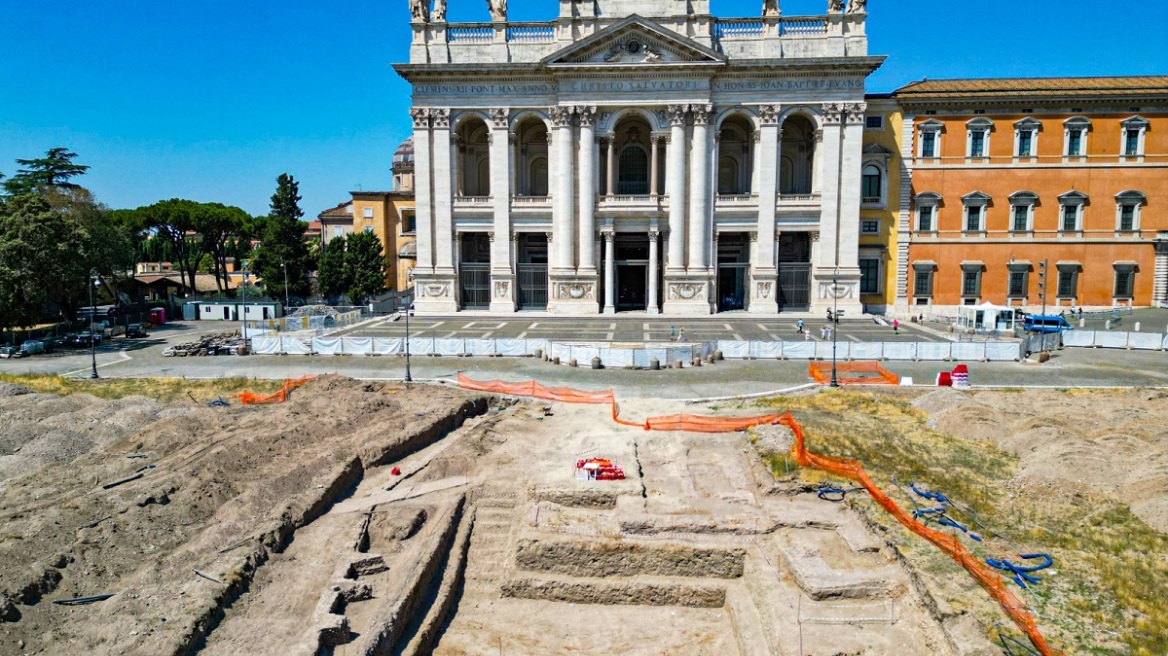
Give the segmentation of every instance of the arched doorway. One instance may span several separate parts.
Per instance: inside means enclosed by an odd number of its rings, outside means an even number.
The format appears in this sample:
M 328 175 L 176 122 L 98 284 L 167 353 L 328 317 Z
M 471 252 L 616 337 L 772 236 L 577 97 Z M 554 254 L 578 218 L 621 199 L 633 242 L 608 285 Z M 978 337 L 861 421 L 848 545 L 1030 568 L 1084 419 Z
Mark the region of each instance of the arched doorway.
M 456 134 L 458 154 L 455 173 L 456 195 L 472 197 L 490 196 L 490 174 L 489 131 L 485 122 L 478 115 L 466 119 L 458 128 Z
M 780 194 L 804 195 L 814 193 L 815 179 L 816 144 L 816 128 L 809 118 L 801 115 L 795 115 L 786 119 L 782 126 L 782 135 L 780 169 Z

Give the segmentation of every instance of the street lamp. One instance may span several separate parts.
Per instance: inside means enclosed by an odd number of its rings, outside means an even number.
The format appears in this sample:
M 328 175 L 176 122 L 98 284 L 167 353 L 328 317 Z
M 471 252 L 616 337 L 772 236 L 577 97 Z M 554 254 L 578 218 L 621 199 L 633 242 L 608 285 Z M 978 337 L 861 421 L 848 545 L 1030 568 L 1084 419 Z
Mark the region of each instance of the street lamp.
M 410 357 L 410 341 L 409 318 L 411 313 L 412 297 L 412 292 L 406 299 L 406 303 L 403 308 L 405 315 L 406 326 L 405 349 L 405 370 L 404 383 L 408 385 L 412 381 Z M 408 279 L 411 284 L 414 280 L 414 272 L 412 269 L 408 271 Z
M 242 293 L 243 305 L 242 316 L 243 320 L 242 331 L 242 336 L 245 349 L 247 345 L 246 300 L 247 289 L 248 288 L 250 274 L 248 261 L 244 260 L 243 263 L 243 274 L 242 278 L 243 282 Z
M 289 306 L 289 297 L 288 284 L 287 269 L 286 264 L 283 258 L 281 258 L 281 264 L 283 271 L 284 278 L 285 296 L 285 311 L 286 313 Z
M 96 359 L 96 344 L 93 326 L 96 316 L 96 303 L 94 293 L 94 289 L 99 283 L 99 271 L 95 268 L 90 270 L 90 280 L 89 291 L 91 310 L 89 334 L 91 345 L 91 363 L 92 367 L 91 372 L 90 379 L 98 379 L 99 377 L 97 370 Z
M 838 266 L 833 274 L 832 287 L 833 306 L 831 331 L 832 339 L 832 370 L 830 386 L 834 388 L 839 388 L 837 376 L 837 328 L 839 324 L 838 295 Z

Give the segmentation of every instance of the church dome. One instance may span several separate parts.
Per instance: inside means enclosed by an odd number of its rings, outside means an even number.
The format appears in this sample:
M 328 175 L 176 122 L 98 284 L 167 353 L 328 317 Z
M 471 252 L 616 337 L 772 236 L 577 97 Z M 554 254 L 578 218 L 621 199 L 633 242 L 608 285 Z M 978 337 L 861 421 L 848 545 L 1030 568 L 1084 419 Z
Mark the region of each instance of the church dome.
M 414 141 L 412 136 L 401 143 L 395 152 L 392 162 L 394 170 L 407 169 L 413 169 L 415 162 Z

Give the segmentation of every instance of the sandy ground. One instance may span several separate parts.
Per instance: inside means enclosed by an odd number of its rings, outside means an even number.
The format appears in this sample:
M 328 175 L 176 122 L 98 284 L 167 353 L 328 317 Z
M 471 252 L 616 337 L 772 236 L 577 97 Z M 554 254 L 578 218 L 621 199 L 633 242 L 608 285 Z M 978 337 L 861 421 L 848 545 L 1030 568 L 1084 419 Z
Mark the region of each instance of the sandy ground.
M 931 421 L 938 429 L 955 436 L 989 440 L 1022 458 L 1018 480 L 1020 492 L 1030 485 L 1042 486 L 1045 494 L 1051 482 L 1066 495 L 1081 487 L 1118 496 L 1148 525 L 1168 533 L 1168 392 L 1157 390 L 1132 390 L 1065 392 L 1053 391 L 980 391 L 969 394 L 945 389 L 919 398 L 915 404 L 931 415 Z

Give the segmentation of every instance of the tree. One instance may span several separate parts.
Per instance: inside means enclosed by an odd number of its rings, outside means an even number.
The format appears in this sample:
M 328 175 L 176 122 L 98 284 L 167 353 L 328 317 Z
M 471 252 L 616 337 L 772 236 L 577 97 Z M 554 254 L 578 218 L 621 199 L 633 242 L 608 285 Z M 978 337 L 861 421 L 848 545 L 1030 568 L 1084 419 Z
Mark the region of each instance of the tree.
M 387 261 L 384 255 L 380 240 L 372 233 L 363 231 L 354 234 L 348 238 L 345 259 L 346 276 L 350 281 L 348 294 L 353 305 L 363 305 L 367 298 L 385 290 Z
M 77 288 L 86 289 L 91 248 L 87 248 L 88 234 L 80 221 L 74 216 L 56 211 L 48 201 L 36 195 L 21 195 L 9 201 L 0 214 L 0 329 L 31 325 L 39 321 L 48 302 L 66 303 Z M 66 309 L 76 310 L 75 305 Z
M 345 261 L 346 253 L 346 239 L 342 236 L 332 238 L 321 252 L 319 261 L 317 282 L 318 288 L 318 293 L 331 303 L 335 299 L 349 291 L 352 281 L 349 277 Z
M 195 289 L 197 265 L 202 253 L 195 240 L 190 239 L 196 228 L 200 213 L 199 204 L 193 201 L 180 199 L 171 199 L 133 210 L 134 215 L 133 223 L 153 232 L 154 238 L 164 241 L 170 254 L 170 260 L 178 270 L 182 278 L 189 281 L 189 289 Z
M 17 163 L 24 168 L 20 169 L 17 174 L 3 183 L 4 189 L 13 196 L 33 193 L 46 189 L 77 189 L 81 187 L 70 181 L 74 178 L 83 175 L 89 170 L 90 166 L 73 163 L 78 155 L 66 148 L 51 148 L 42 159 L 16 159 Z
M 305 297 L 311 292 L 307 276 L 312 266 L 305 237 L 307 225 L 300 220 L 303 214 L 299 207 L 298 183 L 286 173 L 278 177 L 278 187 L 271 200 L 271 213 L 266 222 L 259 247 L 254 251 L 252 268 L 263 281 L 267 294 L 275 299 L 287 295 Z M 287 281 L 287 289 L 285 285 L 285 269 Z
M 250 217 L 240 208 L 227 206 L 217 203 L 201 204 L 195 216 L 195 230 L 201 234 L 201 248 L 204 258 L 210 258 L 210 266 L 206 272 L 214 274 L 218 290 L 223 293 L 228 276 L 227 260 L 230 256 L 229 240 L 244 224 Z

